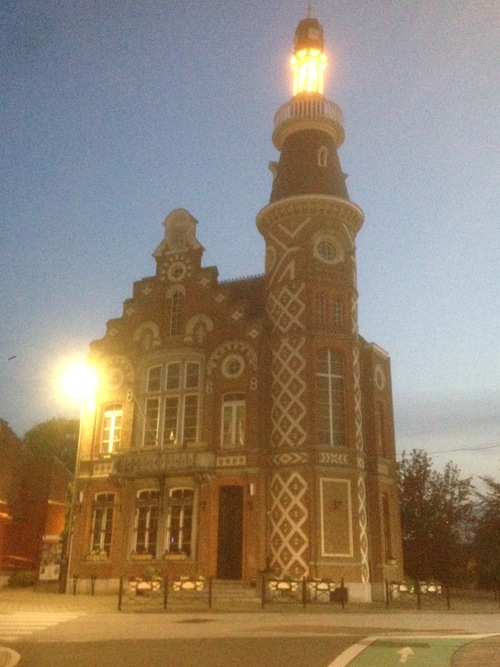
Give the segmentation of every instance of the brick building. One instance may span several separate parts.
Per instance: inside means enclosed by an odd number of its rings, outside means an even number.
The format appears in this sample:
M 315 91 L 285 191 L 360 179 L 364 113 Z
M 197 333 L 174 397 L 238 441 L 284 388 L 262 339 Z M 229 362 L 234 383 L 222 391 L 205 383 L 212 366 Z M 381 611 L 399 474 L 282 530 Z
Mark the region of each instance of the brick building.
M 396 480 L 390 361 L 387 353 L 358 334 L 355 238 L 364 221 L 361 209 L 350 201 L 337 152 L 344 138 L 341 109 L 323 95 L 323 30 L 316 18 L 301 19 L 294 35 L 294 96 L 276 112 L 273 143 L 280 152 L 279 162 L 270 164 L 274 179 L 269 204 L 257 215 L 257 227 L 266 243 L 265 274 L 251 278 L 219 283 L 217 268 L 202 266 L 203 249 L 196 237 L 197 221 L 183 208 L 166 216 L 164 238 L 154 252 L 156 274 L 134 283 L 132 298 L 125 300 L 122 317 L 108 321 L 105 337 L 91 344 L 89 359 L 101 375 L 96 404 L 83 415 L 70 568 L 82 580 L 94 576 L 114 587 L 120 574 L 138 575 L 146 564 L 171 575 L 201 574 L 218 578 L 253 581 L 266 566 L 279 575 L 344 578 L 351 600 L 367 601 L 383 594 L 383 579 L 401 577 L 401 540 Z
M 50 456 L 46 457 L 36 456 L 12 430 L 6 421 L 0 419 L 0 573 L 7 577 L 9 572 L 17 570 L 39 570 L 45 541 L 50 540 L 56 544 L 61 544 L 60 536 L 64 528 L 68 486 L 72 479 L 72 475 L 57 458 Z

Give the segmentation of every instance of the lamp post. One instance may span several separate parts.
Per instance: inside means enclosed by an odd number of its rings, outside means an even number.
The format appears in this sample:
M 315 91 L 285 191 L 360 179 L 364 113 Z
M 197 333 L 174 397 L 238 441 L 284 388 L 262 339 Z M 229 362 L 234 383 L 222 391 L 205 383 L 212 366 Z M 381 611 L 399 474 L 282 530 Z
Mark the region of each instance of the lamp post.
M 67 591 L 69 576 L 69 567 L 72 556 L 75 510 L 80 501 L 77 486 L 77 481 L 79 476 L 82 436 L 87 412 L 92 411 L 95 418 L 95 395 L 97 390 L 98 378 L 96 371 L 83 363 L 69 367 L 63 374 L 62 382 L 65 394 L 69 397 L 80 402 L 80 414 L 76 461 L 71 505 L 65 533 L 65 540 L 63 546 L 63 565 L 61 569 L 60 586 L 60 592 L 63 593 Z

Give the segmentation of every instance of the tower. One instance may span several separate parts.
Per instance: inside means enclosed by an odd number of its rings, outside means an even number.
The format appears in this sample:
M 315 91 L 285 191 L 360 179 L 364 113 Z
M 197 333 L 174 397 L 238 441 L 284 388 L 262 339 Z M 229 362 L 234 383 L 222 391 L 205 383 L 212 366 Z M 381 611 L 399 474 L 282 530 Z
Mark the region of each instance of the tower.
M 363 410 L 374 390 L 374 366 L 384 378 L 389 376 L 388 357 L 381 349 L 367 344 L 358 333 L 358 297 L 356 281 L 356 236 L 363 223 L 363 212 L 349 197 L 337 152 L 345 137 L 341 109 L 323 95 L 326 61 L 321 23 L 310 15 L 298 23 L 291 62 L 293 73 L 293 96 L 275 114 L 273 142 L 280 153 L 279 162 L 270 164 L 274 179 L 269 205 L 259 212 L 256 224 L 266 243 L 265 291 L 267 312 L 270 323 L 271 372 L 270 453 L 270 563 L 275 572 L 301 576 L 344 577 L 361 599 L 370 599 L 373 561 L 383 563 L 382 551 L 393 549 L 376 536 L 383 524 L 380 514 L 383 503 L 380 493 L 381 470 L 392 500 L 385 520 L 397 524 L 397 503 L 393 465 L 380 468 L 369 427 L 374 418 L 374 410 L 363 419 Z

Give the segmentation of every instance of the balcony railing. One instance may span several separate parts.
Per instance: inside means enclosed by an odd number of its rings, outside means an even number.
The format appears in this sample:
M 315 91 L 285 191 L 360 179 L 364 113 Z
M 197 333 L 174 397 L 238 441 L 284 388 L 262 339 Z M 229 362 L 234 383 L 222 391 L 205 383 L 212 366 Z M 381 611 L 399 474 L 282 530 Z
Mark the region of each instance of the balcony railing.
M 327 98 L 319 97 L 313 97 L 294 98 L 279 108 L 275 115 L 274 122 L 275 129 L 279 127 L 281 124 L 294 119 L 325 121 L 331 121 L 343 128 L 343 115 L 339 106 Z

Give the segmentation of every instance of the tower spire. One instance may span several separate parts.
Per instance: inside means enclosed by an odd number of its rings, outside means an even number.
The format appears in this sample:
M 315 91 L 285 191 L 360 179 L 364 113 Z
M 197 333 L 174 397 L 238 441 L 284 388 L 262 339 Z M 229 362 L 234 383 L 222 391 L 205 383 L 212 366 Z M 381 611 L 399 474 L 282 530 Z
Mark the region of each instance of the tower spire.
M 312 2 L 309 0 L 307 10 L 307 16 L 308 18 L 312 18 Z

